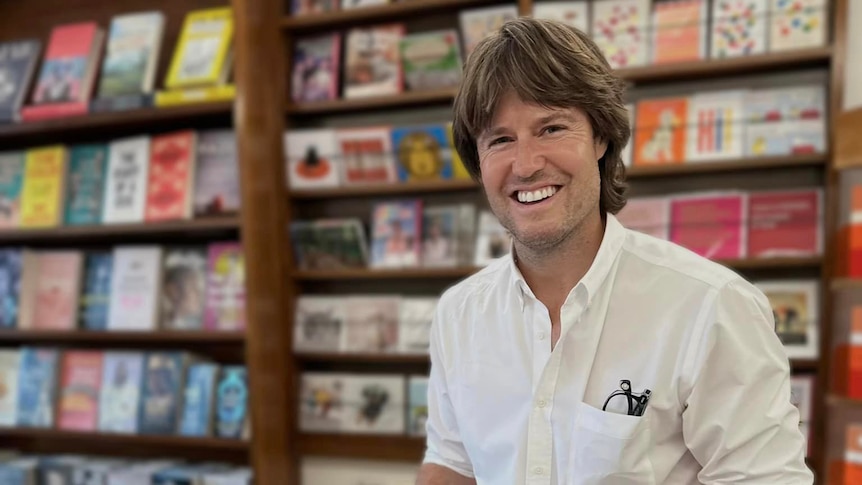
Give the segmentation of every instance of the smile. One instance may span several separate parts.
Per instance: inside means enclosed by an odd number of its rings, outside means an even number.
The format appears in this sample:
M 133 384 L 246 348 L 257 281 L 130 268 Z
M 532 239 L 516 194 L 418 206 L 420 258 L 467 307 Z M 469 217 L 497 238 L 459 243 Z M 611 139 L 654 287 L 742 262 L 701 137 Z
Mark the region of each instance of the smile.
M 536 203 L 549 198 L 556 194 L 559 189 L 555 186 L 548 186 L 536 190 L 528 191 L 516 191 L 512 196 L 521 203 L 526 204 Z

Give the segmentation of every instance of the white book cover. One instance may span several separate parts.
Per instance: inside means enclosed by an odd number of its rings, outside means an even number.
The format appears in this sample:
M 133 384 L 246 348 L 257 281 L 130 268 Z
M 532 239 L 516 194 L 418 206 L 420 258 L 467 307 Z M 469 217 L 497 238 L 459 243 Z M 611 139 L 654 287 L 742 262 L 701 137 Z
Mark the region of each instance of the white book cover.
M 157 11 L 150 11 L 118 15 L 112 18 L 108 36 L 107 48 L 103 63 L 99 89 L 99 97 L 108 97 L 126 94 L 149 93 L 153 91 L 154 79 L 164 30 L 164 13 Z
M 419 464 L 359 459 L 347 459 L 326 457 L 304 456 L 301 461 L 301 483 L 316 485 L 415 485 Z
M 287 184 L 292 189 L 335 187 L 339 185 L 339 165 L 342 159 L 334 129 L 307 129 L 305 130 L 290 130 L 286 132 L 284 137 L 287 165 Z
M 375 354 L 396 352 L 398 348 L 398 329 L 400 296 L 351 296 L 346 299 L 346 342 L 345 351 L 355 353 L 366 353 Z
M 605 55 L 612 68 L 616 69 L 643 65 L 647 63 L 649 58 L 649 29 L 651 10 L 651 0 L 597 0 L 593 2 L 591 31 L 593 39 Z
M 398 180 L 391 140 L 391 128 L 384 126 L 377 127 L 337 129 L 335 134 L 337 142 L 336 148 L 341 157 L 337 166 L 344 185 L 356 185 L 370 183 L 393 183 Z
M 408 387 L 408 434 L 412 436 L 426 436 L 426 425 L 428 417 L 428 377 L 424 376 L 409 376 Z
M 390 0 L 341 0 L 341 6 L 343 10 L 347 10 L 372 6 L 383 5 L 390 3 Z
M 769 0 L 713 0 L 712 4 L 711 51 L 711 58 L 737 57 L 764 53 L 766 48 Z
M 401 93 L 404 88 L 404 80 L 400 46 L 405 33 L 405 25 L 398 23 L 366 27 L 354 27 L 348 31 L 345 41 L 345 47 L 343 91 L 344 98 L 349 99 L 377 96 L 387 96 Z
M 110 143 L 106 186 L 104 192 L 102 223 L 138 223 L 143 222 L 145 213 L 150 154 L 150 136 L 139 136 L 116 140 Z
M 103 365 L 103 375 L 99 399 L 99 407 L 98 430 L 105 432 L 138 433 L 138 414 L 144 369 L 144 354 L 140 352 L 109 351 L 104 354 Z
M 297 300 L 294 331 L 294 350 L 298 352 L 338 352 L 344 349 L 345 323 L 346 317 L 344 297 L 326 296 L 301 295 Z
M 465 266 L 469 266 L 473 264 L 476 238 L 477 222 L 477 210 L 475 205 L 471 203 L 464 203 L 459 205 L 458 222 L 458 247 L 459 257 L 458 264 Z
M 399 313 L 399 339 L 398 348 L 400 353 L 411 354 L 428 354 L 430 343 L 430 331 L 439 297 L 411 297 L 405 296 L 401 298 Z
M 740 158 L 744 153 L 745 113 L 745 91 L 740 90 L 699 93 L 689 98 L 688 109 L 688 122 L 686 130 L 686 162 L 693 162 Z
M 466 60 L 482 39 L 498 31 L 506 21 L 517 19 L 518 15 L 517 5 L 504 5 L 460 10 L 459 21 L 462 35 L 464 58 Z
M 15 426 L 17 419 L 18 380 L 19 372 L 19 351 L 11 349 L 0 349 L 0 427 L 6 427 Z
M 109 308 L 108 329 L 124 331 L 149 331 L 157 329 L 162 263 L 162 248 L 158 246 L 126 246 L 115 248 L 113 252 L 113 266 Z
M 752 123 L 750 121 L 746 127 L 745 143 L 745 154 L 747 157 L 770 156 L 778 156 L 790 154 L 790 137 L 785 123 Z
M 764 281 L 756 282 L 755 286 L 767 296 L 773 311 L 776 333 L 784 345 L 788 358 L 817 358 L 819 351 L 819 324 L 820 286 L 818 280 L 792 280 L 788 281 Z
M 452 267 L 457 266 L 459 259 L 458 245 L 459 239 L 459 205 L 428 207 L 423 210 L 422 235 L 422 267 Z
M 474 254 L 474 264 L 481 267 L 486 266 L 496 259 L 506 255 L 510 252 L 511 236 L 492 212 L 486 210 L 479 213 L 479 217 L 478 232 L 476 240 L 476 248 Z
M 774 52 L 819 47 L 825 45 L 827 36 L 828 18 L 828 6 L 826 0 L 772 0 L 771 5 L 770 20 L 769 50 Z
M 791 403 L 798 408 L 800 416 L 800 425 L 808 424 L 811 420 L 813 415 L 812 406 L 814 387 L 814 376 L 805 376 L 795 375 L 790 378 L 791 394 Z
M 344 374 L 314 372 L 306 372 L 301 375 L 299 428 L 303 431 L 310 432 L 334 432 L 341 431 L 347 418 L 348 409 L 345 403 L 346 383 L 346 378 Z
M 588 35 L 590 32 L 589 1 L 580 0 L 582 1 L 545 1 L 535 2 L 533 6 L 533 17 L 539 19 L 546 19 L 559 21 L 577 29 Z
M 628 113 L 630 129 L 631 129 L 631 136 L 628 142 L 621 151 L 621 157 L 624 167 L 631 167 L 633 160 L 633 146 L 635 145 L 636 125 L 636 108 L 634 103 L 627 103 L 626 108 Z
M 242 467 L 230 470 L 231 471 L 204 473 L 201 477 L 202 482 L 201 485 L 251 485 L 252 483 L 253 473 L 251 469 L 246 467 Z M 302 482 L 305 483 L 316 483 L 314 482 Z
M 347 413 L 345 418 L 343 431 L 349 433 L 374 434 L 400 434 L 405 432 L 405 380 L 404 376 L 380 375 L 350 375 L 346 381 L 345 400 L 347 404 Z

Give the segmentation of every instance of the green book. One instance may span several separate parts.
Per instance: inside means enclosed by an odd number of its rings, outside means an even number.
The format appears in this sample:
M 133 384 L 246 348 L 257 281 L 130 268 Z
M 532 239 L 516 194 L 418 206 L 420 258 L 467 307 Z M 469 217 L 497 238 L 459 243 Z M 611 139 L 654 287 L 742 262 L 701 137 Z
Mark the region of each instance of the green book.
M 67 180 L 66 198 L 64 219 L 66 225 L 82 225 L 99 224 L 101 220 L 103 194 L 105 183 L 106 162 L 108 153 L 107 145 L 80 145 L 71 148 L 69 168 Z

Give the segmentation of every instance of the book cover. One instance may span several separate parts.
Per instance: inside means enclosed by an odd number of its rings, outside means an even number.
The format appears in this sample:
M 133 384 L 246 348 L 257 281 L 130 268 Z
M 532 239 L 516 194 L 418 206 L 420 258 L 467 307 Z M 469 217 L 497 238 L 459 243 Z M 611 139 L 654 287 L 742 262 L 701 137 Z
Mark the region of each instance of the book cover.
M 346 10 L 357 8 L 362 8 L 372 6 L 385 4 L 390 3 L 390 0 L 341 0 L 341 9 Z
M 185 130 L 152 137 L 151 142 L 145 216 L 145 222 L 155 222 L 190 218 L 192 214 L 192 194 L 195 164 L 196 131 Z
M 20 279 L 18 285 L 19 290 L 18 297 L 18 312 L 17 328 L 22 329 L 32 328 L 32 325 L 36 303 L 36 295 L 40 271 L 40 260 L 39 253 L 33 250 L 24 248 L 20 252 Z
M 224 83 L 230 69 L 231 51 L 234 29 L 233 17 L 231 8 L 213 8 L 191 11 L 186 15 L 169 69 L 165 85 L 169 89 L 183 88 Z
M 473 264 L 476 241 L 477 219 L 477 210 L 474 204 L 468 202 L 459 204 L 458 219 L 458 264 L 464 266 L 469 266 Z
M 17 326 L 19 315 L 19 297 L 21 290 L 22 263 L 23 263 L 21 250 L 14 248 L 0 248 L 0 328 L 13 328 Z
M 162 288 L 160 328 L 184 330 L 201 329 L 206 305 L 207 250 L 203 247 L 173 247 L 166 250 L 164 261 Z
M 291 11 L 294 16 L 312 15 L 337 11 L 340 7 L 340 0 L 292 0 L 291 5 Z
M 800 417 L 799 427 L 805 439 L 807 452 L 805 456 L 811 456 L 812 442 L 810 434 L 812 415 L 812 407 L 814 388 L 814 376 L 804 376 L 796 375 L 791 377 L 790 381 L 791 391 L 791 402 L 798 410 Z
M 346 305 L 342 297 L 328 296 L 300 295 L 297 302 L 296 308 L 294 334 L 294 351 L 299 352 L 329 352 L 333 353 L 342 351 L 345 347 Z
M 656 196 L 654 197 L 642 197 L 629 199 L 624 207 L 616 216 L 618 220 L 624 227 L 664 240 L 668 240 L 670 227 L 670 197 Z
M 376 127 L 344 129 L 336 130 L 337 149 L 342 155 L 340 180 L 346 185 L 373 183 L 389 183 L 397 181 L 397 176 L 391 140 L 391 128 L 384 126 Z
M 398 348 L 399 353 L 416 354 L 428 354 L 430 343 L 430 331 L 439 298 L 435 297 L 405 297 L 401 298 L 399 309 Z
M 293 102 L 300 103 L 337 99 L 340 85 L 341 33 L 336 32 L 297 39 L 294 47 L 291 88 Z
M 49 428 L 54 426 L 54 410 L 56 390 L 56 377 L 59 358 L 59 350 L 46 348 L 22 347 L 20 356 L 18 386 L 17 413 L 17 426 Z
M 393 353 L 398 350 L 399 311 L 399 297 L 393 296 L 351 296 L 346 298 L 346 318 L 345 351 L 353 353 L 367 353 L 371 354 Z
M 187 365 L 185 355 L 180 352 L 154 352 L 147 355 L 146 360 L 142 390 L 139 420 L 139 433 L 144 434 L 172 435 L 176 433 L 180 408 L 181 394 L 185 387 L 184 380 Z
M 291 189 L 333 187 L 339 185 L 339 166 L 342 162 L 334 129 L 303 129 L 286 131 L 284 138 L 287 166 L 287 183 Z
M 45 104 L 86 102 L 91 94 L 102 36 L 99 26 L 94 21 L 74 24 L 67 24 L 54 27 L 45 51 L 37 82 L 32 94 L 32 105 Z
M 198 363 L 189 366 L 180 419 L 179 434 L 183 436 L 196 436 L 200 437 L 212 435 L 216 383 L 220 369 L 217 364 L 209 363 Z
M 108 330 L 119 330 L 126 331 L 135 330 L 144 331 L 153 330 L 157 328 L 163 249 L 158 246 L 120 246 L 113 249 L 113 270 L 111 280 L 108 326 Z
M 576 1 L 542 1 L 534 2 L 533 7 L 533 17 L 539 19 L 555 20 L 564 23 L 589 35 L 590 31 L 590 2 L 581 0 Z
M 197 158 L 194 188 L 194 216 L 218 215 L 238 212 L 240 207 L 240 190 L 237 151 L 235 133 L 231 130 L 205 130 L 198 133 Z
M 343 432 L 350 433 L 398 434 L 405 432 L 405 378 L 401 376 L 373 375 L 354 375 L 346 380 L 345 399 L 347 403 L 347 413 Z
M 712 0 L 711 58 L 737 57 L 764 53 L 766 49 L 766 36 L 768 21 L 768 0 Z
M 742 157 L 744 149 L 745 117 L 745 91 L 719 91 L 707 93 L 699 93 L 689 98 L 685 162 L 693 162 L 729 159 Z
M 208 276 L 206 292 L 206 308 L 203 329 L 215 331 L 241 331 L 245 329 L 245 274 L 242 244 L 234 242 L 211 243 L 208 252 Z
M 27 39 L 0 43 L 0 123 L 20 121 L 19 111 L 30 88 L 30 83 L 33 76 L 41 49 L 41 41 L 34 39 Z
M 108 98 L 152 92 L 164 27 L 164 15 L 158 11 L 149 11 L 113 16 L 110 26 L 105 57 L 103 61 L 98 92 L 98 98 Z
M 83 466 L 88 458 L 78 455 L 49 455 L 45 456 L 40 456 L 37 473 L 37 482 L 41 484 L 64 485 L 75 485 L 76 474 L 79 467 Z
M 94 331 L 106 330 L 108 323 L 112 273 L 113 269 L 113 257 L 110 251 L 90 251 L 85 256 L 84 271 L 78 319 L 82 329 Z
M 66 190 L 66 197 L 64 221 L 65 225 L 95 225 L 101 222 L 108 154 L 107 145 L 83 145 L 73 146 L 70 151 Z
M 99 396 L 102 383 L 103 363 L 103 353 L 98 351 L 65 351 L 62 357 L 62 362 L 60 382 L 60 391 L 57 415 L 57 427 L 60 429 L 78 431 L 96 431 L 98 423 Z
M 593 38 L 613 69 L 618 69 L 643 65 L 648 62 L 649 52 L 649 44 L 650 0 L 595 0 L 592 4 L 592 19 L 591 30 Z
M 139 223 L 144 221 L 147 193 L 147 186 L 150 157 L 150 136 L 138 136 L 111 141 L 109 151 L 109 158 L 103 207 L 102 222 L 107 224 L 118 223 Z
M 405 33 L 405 25 L 399 24 L 378 25 L 369 27 L 354 27 L 348 31 L 345 42 L 346 50 L 344 73 L 344 97 L 348 99 L 399 94 L 404 90 L 404 83 L 399 44 Z
M 428 417 L 428 405 L 427 394 L 428 378 L 423 376 L 409 376 L 408 385 L 409 390 L 408 395 L 409 400 L 408 405 L 408 434 L 412 436 L 426 436 L 426 431 L 425 429 Z
M 399 126 L 392 129 L 392 144 L 396 159 L 399 180 L 407 182 L 416 181 L 439 180 L 448 180 L 453 178 L 451 152 L 444 125 Z
M 706 54 L 707 22 L 707 7 L 706 0 L 658 0 L 653 4 L 652 35 L 652 42 L 653 63 L 658 64 L 699 60 L 704 58 Z
M 517 5 L 504 5 L 502 6 L 497 6 L 474 8 L 460 10 L 459 15 L 459 21 L 464 49 L 464 58 L 466 59 L 473 51 L 481 40 L 490 35 L 499 31 L 503 24 L 507 21 L 516 19 L 518 15 Z
M 52 227 L 59 225 L 62 219 L 62 207 L 67 157 L 66 147 L 59 145 L 27 149 L 21 201 L 20 226 L 29 228 Z
M 421 262 L 423 267 L 453 267 L 459 264 L 459 245 L 460 237 L 458 233 L 460 209 L 459 205 L 427 207 L 423 211 Z
M 474 257 L 474 264 L 479 267 L 486 266 L 495 260 L 508 254 L 511 248 L 511 235 L 500 223 L 494 214 L 486 210 L 482 210 L 479 215 L 479 219 Z
M 637 128 L 634 143 L 634 166 L 640 166 L 662 164 L 676 164 L 683 163 L 685 159 L 687 114 L 688 110 L 688 99 L 683 97 L 677 98 L 650 99 L 637 102 L 636 115 L 637 119 L 636 124 Z
M 33 316 L 29 328 L 38 329 L 55 329 L 72 330 L 76 327 L 78 303 L 83 263 L 83 254 L 79 251 L 46 251 L 38 254 L 39 262 Z
M 141 397 L 144 373 L 145 355 L 140 352 L 116 351 L 109 351 L 104 353 L 103 364 L 103 378 L 99 398 L 99 407 L 98 430 L 104 432 L 131 433 L 138 433 L 138 413 Z
M 23 484 L 28 485 L 37 484 L 37 474 L 38 458 L 34 457 L 16 457 L 9 460 L 0 462 L 0 483 L 15 485 Z
M 634 103 L 626 103 L 626 108 L 628 113 L 629 125 L 631 130 L 629 139 L 625 146 L 622 148 L 620 156 L 623 164 L 626 167 L 631 167 L 633 164 L 633 148 L 637 131 L 636 122 L 636 109 Z
M 0 349 L 0 427 L 8 427 L 15 426 L 17 419 L 17 406 L 18 388 L 20 353 L 17 349 Z
M 303 372 L 301 376 L 299 426 L 300 430 L 307 432 L 336 432 L 343 430 L 347 416 L 348 406 L 345 400 L 346 376 L 342 374 L 314 372 Z
M 799 257 L 822 255 L 823 245 L 822 223 L 823 217 L 823 194 L 821 189 L 791 190 L 754 192 L 749 194 L 748 235 L 748 258 L 776 257 Z
M 423 203 L 420 199 L 408 200 L 385 202 L 375 204 L 372 213 L 372 226 L 371 267 L 378 268 L 416 267 L 420 264 L 421 256 L 422 216 Z
M 4 152 L 0 154 L 0 229 L 5 229 L 18 228 L 20 221 L 21 199 L 21 194 L 23 186 L 23 177 L 25 169 L 25 152 Z
M 675 197 L 671 199 L 671 219 L 670 240 L 704 257 L 712 259 L 731 259 L 745 257 L 747 230 L 746 218 L 747 212 L 747 195 L 732 193 L 709 193 Z
M 447 138 L 447 146 L 451 153 L 453 174 L 453 179 L 460 180 L 471 180 L 472 178 L 455 147 L 453 135 L 453 131 L 452 122 L 447 122 L 445 126 Z
M 220 438 L 235 439 L 241 438 L 242 430 L 247 417 L 248 391 L 248 385 L 247 372 L 245 366 L 224 366 L 217 388 L 216 415 L 216 436 Z
M 402 38 L 399 45 L 405 81 L 405 88 L 409 91 L 455 88 L 460 84 L 462 73 L 461 67 L 463 62 L 460 51 L 460 42 L 457 30 L 453 29 L 410 34 Z
M 824 46 L 826 40 L 828 21 L 828 6 L 826 0 L 771 0 L 769 50 L 775 52 Z
M 297 220 L 290 223 L 290 234 L 297 267 L 303 270 L 330 269 L 363 268 L 367 266 L 368 252 L 364 226 L 360 219 L 319 219 L 312 221 Z
M 815 280 L 784 280 L 780 281 L 759 281 L 754 283 L 767 297 L 772 308 L 776 333 L 783 344 L 788 358 L 817 358 L 819 353 L 819 319 L 820 293 L 819 282 Z

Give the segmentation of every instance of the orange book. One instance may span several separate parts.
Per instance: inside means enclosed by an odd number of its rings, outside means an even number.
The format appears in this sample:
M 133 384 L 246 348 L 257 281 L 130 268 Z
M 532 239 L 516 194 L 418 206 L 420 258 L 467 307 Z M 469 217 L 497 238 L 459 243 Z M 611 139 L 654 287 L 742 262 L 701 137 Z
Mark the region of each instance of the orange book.
M 60 393 L 57 414 L 57 425 L 59 429 L 81 431 L 95 431 L 98 423 L 98 404 L 102 380 L 103 362 L 103 353 L 98 351 L 68 351 L 63 354 L 61 368 Z
M 659 2 L 654 5 L 653 18 L 653 62 L 657 64 L 699 60 L 705 57 L 706 45 L 707 16 L 705 0 L 674 0 L 672 1 Z
M 844 464 L 842 476 L 843 483 L 847 485 L 856 485 L 862 483 L 862 425 L 858 424 L 849 424 L 846 429 L 845 436 Z M 830 481 L 833 483 L 840 483 L 833 480 Z
M 32 329 L 54 329 L 73 330 L 76 325 L 83 256 L 81 252 L 73 251 L 57 251 L 38 254 L 39 261 L 37 281 L 35 285 L 35 297 L 33 311 Z
M 636 113 L 636 124 L 634 166 L 665 164 L 679 164 L 684 162 L 685 156 L 685 142 L 688 102 L 687 98 L 664 98 L 640 101 L 637 106 Z
M 192 210 L 192 185 L 194 178 L 196 143 L 196 134 L 192 129 L 153 137 L 152 140 L 145 217 L 145 221 L 150 222 L 191 218 Z

